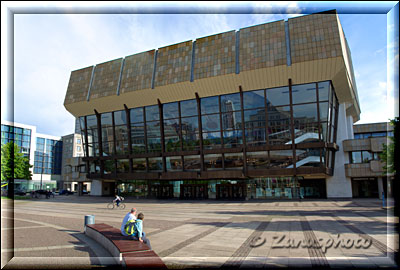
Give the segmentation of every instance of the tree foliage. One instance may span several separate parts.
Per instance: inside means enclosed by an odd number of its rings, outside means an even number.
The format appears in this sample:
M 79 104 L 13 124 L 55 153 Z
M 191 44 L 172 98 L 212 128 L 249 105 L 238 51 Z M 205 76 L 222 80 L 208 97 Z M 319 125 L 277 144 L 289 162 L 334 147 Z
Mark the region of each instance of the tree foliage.
M 29 169 L 33 166 L 29 164 L 29 159 L 22 154 L 19 147 L 14 142 L 10 142 L 2 146 L 1 153 L 1 178 L 2 182 L 8 182 L 13 179 L 32 179 L 32 174 Z
M 394 132 L 395 136 L 393 137 L 389 137 L 390 141 L 388 145 L 384 144 L 383 145 L 383 151 L 379 156 L 381 160 L 384 164 L 385 173 L 396 173 L 395 162 L 395 151 L 396 147 L 398 147 L 396 144 L 396 135 L 398 132 L 399 121 L 399 117 L 394 118 L 396 119 L 390 120 L 390 126 L 391 124 L 394 128 Z

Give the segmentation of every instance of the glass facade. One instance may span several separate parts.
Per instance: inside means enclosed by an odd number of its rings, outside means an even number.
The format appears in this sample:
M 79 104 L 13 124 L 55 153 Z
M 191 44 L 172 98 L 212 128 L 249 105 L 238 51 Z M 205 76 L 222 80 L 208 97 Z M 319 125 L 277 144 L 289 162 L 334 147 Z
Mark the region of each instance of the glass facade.
M 36 141 L 36 149 L 34 157 L 34 163 L 33 172 L 36 174 L 61 174 L 62 149 L 63 147 L 62 141 L 43 138 L 37 136 Z
M 33 132 L 29 129 L 17 127 L 1 124 L 1 146 L 10 142 L 14 142 L 19 147 L 22 154 L 29 159 L 31 146 L 31 132 Z
M 308 168 L 330 169 L 335 149 L 332 145 L 336 140 L 338 102 L 331 81 L 313 83 L 255 90 L 174 102 L 85 116 L 80 118 L 85 150 L 91 173 L 102 172 L 106 174 L 155 172 L 160 173 L 194 171 L 219 171 L 226 170 L 247 172 L 254 170 L 280 170 Z

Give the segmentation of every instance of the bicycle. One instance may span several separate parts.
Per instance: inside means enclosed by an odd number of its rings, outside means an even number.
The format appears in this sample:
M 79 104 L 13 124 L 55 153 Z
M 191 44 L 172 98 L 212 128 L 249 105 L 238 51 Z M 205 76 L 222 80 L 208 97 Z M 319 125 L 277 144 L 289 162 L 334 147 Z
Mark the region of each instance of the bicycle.
M 126 206 L 125 203 L 121 202 L 125 199 L 121 197 L 122 201 L 121 200 L 118 206 L 117 203 L 113 201 L 114 202 L 110 202 L 107 206 L 108 209 L 112 209 L 116 208 L 125 209 Z

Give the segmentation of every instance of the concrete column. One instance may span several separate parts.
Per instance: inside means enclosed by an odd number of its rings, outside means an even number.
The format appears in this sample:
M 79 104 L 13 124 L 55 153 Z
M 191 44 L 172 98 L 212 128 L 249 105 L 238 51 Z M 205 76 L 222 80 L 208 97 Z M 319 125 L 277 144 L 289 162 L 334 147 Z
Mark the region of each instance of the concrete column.
M 353 118 L 350 114 L 350 116 L 347 116 L 347 127 L 348 139 L 354 139 L 353 122 Z
M 348 123 L 349 119 L 346 115 L 346 105 L 346 103 L 339 104 L 338 120 L 337 135 L 337 142 L 339 149 L 335 154 L 335 162 L 333 176 L 327 177 L 326 182 L 327 194 L 327 198 L 352 198 L 352 193 L 351 178 L 345 176 L 345 164 L 349 164 L 349 157 L 348 152 L 343 152 L 343 140 L 349 139 Z
M 383 182 L 382 177 L 378 177 L 377 182 L 378 180 L 378 187 L 379 199 L 382 199 L 382 194 L 384 191 L 383 186 Z
M 102 196 L 103 194 L 102 195 L 103 186 L 103 182 L 100 180 L 92 180 L 91 191 L 91 195 L 94 196 Z
M 78 182 L 78 188 L 77 193 L 78 191 L 78 196 L 82 196 L 83 194 L 83 182 Z

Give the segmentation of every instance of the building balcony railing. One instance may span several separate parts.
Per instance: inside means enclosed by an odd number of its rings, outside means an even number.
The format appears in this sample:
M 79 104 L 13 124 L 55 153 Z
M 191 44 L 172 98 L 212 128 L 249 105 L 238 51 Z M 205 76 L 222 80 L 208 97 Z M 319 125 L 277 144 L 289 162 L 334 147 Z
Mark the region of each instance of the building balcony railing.
M 383 167 L 384 165 L 381 161 L 377 160 L 372 160 L 368 163 L 361 163 L 349 164 L 345 164 L 345 175 L 348 177 L 373 177 L 386 176 L 385 171 Z

